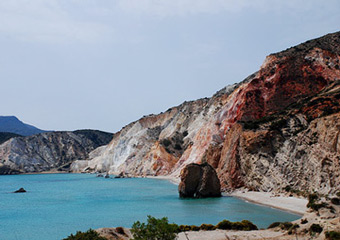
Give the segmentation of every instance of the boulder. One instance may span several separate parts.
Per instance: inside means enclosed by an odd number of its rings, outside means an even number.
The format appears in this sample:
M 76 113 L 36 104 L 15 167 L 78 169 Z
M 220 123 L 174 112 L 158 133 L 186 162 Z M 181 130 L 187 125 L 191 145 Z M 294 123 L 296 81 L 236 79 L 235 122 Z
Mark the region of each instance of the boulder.
M 191 163 L 184 168 L 181 173 L 181 181 L 178 188 L 180 197 L 183 198 L 198 198 L 217 197 L 221 197 L 221 186 L 215 170 L 212 166 L 207 163 L 199 164 Z
M 24 193 L 27 191 L 23 188 L 21 188 L 17 190 L 13 193 Z

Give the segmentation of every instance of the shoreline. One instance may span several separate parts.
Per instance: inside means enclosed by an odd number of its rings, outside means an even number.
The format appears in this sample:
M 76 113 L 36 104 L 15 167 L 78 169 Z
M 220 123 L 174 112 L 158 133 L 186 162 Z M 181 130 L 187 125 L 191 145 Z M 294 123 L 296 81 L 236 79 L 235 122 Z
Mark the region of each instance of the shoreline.
M 304 198 L 291 197 L 285 196 L 282 194 L 275 194 L 271 192 L 260 192 L 236 190 L 230 193 L 224 193 L 223 196 L 229 196 L 236 197 L 243 200 L 256 204 L 274 208 L 301 216 L 302 217 L 307 211 L 307 206 L 308 200 Z
M 232 192 L 222 192 L 222 196 L 231 197 L 235 197 L 251 203 L 269 207 L 277 209 L 295 214 L 302 217 L 306 213 L 308 200 L 304 198 L 301 198 L 285 196 L 282 194 L 275 194 L 272 192 L 258 192 L 243 190 L 235 190 Z M 169 176 L 147 176 L 147 178 L 160 179 L 167 180 L 176 185 L 179 185 L 180 181 L 180 178 Z

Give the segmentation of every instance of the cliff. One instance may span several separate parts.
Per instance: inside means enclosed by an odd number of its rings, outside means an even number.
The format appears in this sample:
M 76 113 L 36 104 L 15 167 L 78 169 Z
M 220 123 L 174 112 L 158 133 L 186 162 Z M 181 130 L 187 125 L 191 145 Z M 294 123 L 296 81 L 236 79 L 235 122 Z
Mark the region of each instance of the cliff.
M 189 163 L 207 162 L 215 168 L 224 189 L 232 189 L 242 187 L 263 191 L 280 190 L 287 186 L 299 190 L 326 192 L 333 192 L 339 190 L 340 172 L 339 164 L 340 158 L 339 142 L 340 118 L 340 31 L 312 40 L 278 53 L 269 55 L 265 60 L 259 71 L 251 75 L 242 82 L 222 89 L 212 97 L 184 103 L 158 115 L 146 116 L 128 125 L 114 135 L 113 139 L 108 145 L 95 150 L 87 161 L 77 161 L 72 164 L 73 171 L 81 171 L 85 168 L 95 171 L 118 173 L 122 171 L 137 175 L 170 175 L 178 177 L 182 168 Z
M 80 131 L 68 132 L 48 132 L 26 137 L 14 137 L 0 145 L 0 174 L 9 174 L 46 171 L 54 170 L 57 171 L 68 171 L 70 166 L 71 162 L 77 159 L 84 159 L 88 158 L 91 151 L 110 142 L 112 138 L 112 134 L 93 130 L 78 130 Z

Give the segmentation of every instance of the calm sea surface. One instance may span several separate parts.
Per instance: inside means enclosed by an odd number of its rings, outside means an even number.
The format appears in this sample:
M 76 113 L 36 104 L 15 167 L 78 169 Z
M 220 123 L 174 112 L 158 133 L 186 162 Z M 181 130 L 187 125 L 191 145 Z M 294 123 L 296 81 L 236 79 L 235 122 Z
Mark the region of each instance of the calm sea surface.
M 170 222 L 181 224 L 199 225 L 203 223 L 217 224 L 220 220 L 227 219 L 233 221 L 248 219 L 261 228 L 266 227 L 271 223 L 277 221 L 291 221 L 299 218 L 299 216 L 274 209 L 248 203 L 233 197 L 224 197 L 216 199 L 205 199 L 183 200 L 178 198 L 177 186 L 172 184 L 165 180 L 151 179 L 111 179 L 99 178 L 89 174 L 47 174 L 43 175 L 28 175 L 0 176 L 0 240 L 59 240 L 79 230 L 84 231 L 90 228 L 113 227 L 118 226 L 131 227 L 134 221 L 145 221 L 148 214 L 157 217 L 167 216 Z M 28 192 L 15 194 L 11 193 L 23 186 Z

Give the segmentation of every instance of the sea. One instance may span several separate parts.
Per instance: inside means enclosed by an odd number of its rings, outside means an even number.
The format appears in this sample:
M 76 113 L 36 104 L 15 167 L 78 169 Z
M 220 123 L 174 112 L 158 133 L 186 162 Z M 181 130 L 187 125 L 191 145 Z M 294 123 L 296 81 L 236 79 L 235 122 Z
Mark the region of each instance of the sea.
M 277 221 L 293 221 L 301 216 L 276 209 L 255 204 L 233 197 L 227 197 L 204 199 L 180 199 L 178 193 L 177 186 L 166 180 L 143 178 L 109 178 L 97 177 L 93 174 L 36 174 L 34 175 L 6 175 L 0 176 L 0 240 L 60 240 L 79 231 L 83 231 L 105 227 L 115 227 L 119 226 L 130 227 L 136 221 L 146 222 L 148 215 L 159 218 L 167 217 L 170 223 L 193 225 L 210 224 L 216 224 L 224 219 L 232 221 L 250 220 L 260 228 L 266 228 L 270 224 Z M 12 193 L 21 187 L 25 189 L 27 193 Z

